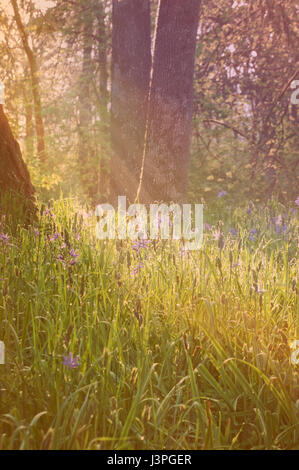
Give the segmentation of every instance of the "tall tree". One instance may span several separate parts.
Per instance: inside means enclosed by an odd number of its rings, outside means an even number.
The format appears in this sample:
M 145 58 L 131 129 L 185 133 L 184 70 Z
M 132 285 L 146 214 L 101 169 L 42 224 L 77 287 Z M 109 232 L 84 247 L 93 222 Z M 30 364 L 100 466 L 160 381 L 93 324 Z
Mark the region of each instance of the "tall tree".
M 22 42 L 25 53 L 26 53 L 29 65 L 31 77 L 32 89 L 34 104 L 35 123 L 37 142 L 37 149 L 40 161 L 44 163 L 46 158 L 45 155 L 45 151 L 44 124 L 43 120 L 39 81 L 37 59 L 36 61 L 36 56 L 32 48 L 30 47 L 28 34 L 24 25 L 21 18 L 18 5 L 17 0 L 10 0 L 14 11 L 14 15 L 17 26 Z
M 78 151 L 79 163 L 81 170 L 81 177 L 84 189 L 88 191 L 88 195 L 91 199 L 95 190 L 93 182 L 90 180 L 91 176 L 90 161 L 92 152 L 90 139 L 91 117 L 90 86 L 90 82 L 92 79 L 92 56 L 92 38 L 93 18 L 90 9 L 87 9 L 83 15 L 83 51 L 82 68 L 79 83 L 79 125 L 78 129 L 79 143 Z
M 99 96 L 100 118 L 101 123 L 100 128 L 100 175 L 99 179 L 100 193 L 101 198 L 107 198 L 109 190 L 109 149 L 109 137 L 110 125 L 108 107 L 109 94 L 108 89 L 108 35 L 105 21 L 106 17 L 105 6 L 103 0 L 99 0 L 95 5 L 95 15 L 97 23 L 97 52 L 99 68 Z
M 192 115 L 194 65 L 195 59 L 196 42 L 200 9 L 200 0 L 160 0 L 156 33 L 153 66 L 153 71 L 150 95 L 146 142 L 144 157 L 143 176 L 140 198 L 147 203 L 156 200 L 172 201 L 183 199 L 187 186 Z
M 30 84 L 28 85 L 29 80 L 28 79 L 28 72 L 27 67 L 24 72 L 24 76 L 23 91 L 23 97 L 25 112 L 25 158 L 32 158 L 34 151 L 34 130 L 33 115 L 32 96 Z
M 107 59 L 107 55 L 108 41 L 105 20 L 106 15 L 103 0 L 99 0 L 95 5 L 95 14 L 97 22 L 98 59 L 99 67 L 99 77 L 100 99 L 103 113 L 105 118 L 105 112 L 107 111 L 108 97 L 108 82 Z
M 112 140 L 111 173 L 111 181 L 110 190 L 112 198 L 124 194 L 131 202 L 135 199 L 139 181 L 143 150 L 151 66 L 151 37 L 150 4 L 149 0 L 113 0 L 112 66 L 111 128 Z

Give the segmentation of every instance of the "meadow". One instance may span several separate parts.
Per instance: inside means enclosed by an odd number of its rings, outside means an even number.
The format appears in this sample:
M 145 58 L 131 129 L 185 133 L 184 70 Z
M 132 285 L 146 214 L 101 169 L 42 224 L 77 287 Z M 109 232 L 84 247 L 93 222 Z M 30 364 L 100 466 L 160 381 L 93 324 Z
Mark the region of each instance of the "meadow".
M 299 336 L 298 271 L 298 210 L 296 202 L 286 207 L 273 200 L 265 206 L 227 207 L 222 196 L 213 208 L 204 207 L 204 243 L 201 250 L 187 253 L 180 242 L 157 240 L 142 244 L 129 241 L 98 241 L 95 235 L 96 219 L 93 212 L 77 207 L 74 201 L 61 199 L 48 207 L 40 207 L 38 220 L 32 227 L 19 226 L 11 231 L 12 224 L 2 214 L 0 230 L 0 338 L 6 344 L 5 364 L 0 366 L 0 449 L 291 449 L 299 449 L 299 366 L 291 362 L 290 344 Z

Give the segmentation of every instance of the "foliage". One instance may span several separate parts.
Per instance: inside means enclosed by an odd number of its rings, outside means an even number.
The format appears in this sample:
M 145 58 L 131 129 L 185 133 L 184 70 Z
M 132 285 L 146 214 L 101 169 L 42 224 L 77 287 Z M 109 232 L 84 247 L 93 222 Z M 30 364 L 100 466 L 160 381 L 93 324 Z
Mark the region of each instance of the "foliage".
M 298 51 L 296 47 L 298 40 L 298 26 L 296 22 L 297 11 L 293 2 L 286 1 L 280 2 L 275 9 L 271 2 L 217 1 L 207 1 L 203 3 L 198 44 L 198 55 L 195 84 L 196 90 L 195 98 L 196 102 L 193 143 L 193 155 L 190 173 L 190 194 L 197 199 L 203 196 L 210 202 L 222 188 L 231 193 L 231 200 L 246 202 L 250 198 L 264 201 L 274 196 L 285 202 L 295 198 L 298 184 L 298 122 L 296 105 L 291 104 L 291 83 L 297 76 Z
M 296 131 L 298 119 L 296 106 L 290 103 L 290 80 L 296 74 L 298 31 L 296 6 L 291 0 L 277 1 L 277 9 L 268 1 L 203 0 L 202 4 L 195 79 L 195 100 L 189 194 L 196 201 L 203 197 L 210 203 L 222 188 L 229 192 L 232 200 L 247 202 L 248 198 L 265 201 L 274 195 L 284 203 L 296 197 L 298 165 L 298 137 Z M 78 154 L 78 141 L 80 137 L 80 90 L 88 84 L 90 121 L 84 131 L 87 137 L 90 162 L 85 169 L 91 185 L 96 185 L 95 177 L 101 164 L 104 169 L 99 192 L 101 197 L 106 192 L 110 154 L 109 143 L 110 133 L 109 124 L 110 96 L 107 108 L 103 107 L 100 52 L 104 50 L 107 84 L 106 94 L 110 95 L 111 25 L 111 0 L 97 0 L 69 2 L 62 0 L 41 11 L 34 1 L 20 3 L 22 17 L 38 60 L 46 135 L 48 166 L 40 170 L 36 155 L 35 140 L 26 126 L 32 104 L 28 66 L 11 12 L 0 8 L 1 35 L 0 40 L 0 78 L 6 84 L 6 105 L 14 133 L 22 145 L 26 161 L 33 170 L 33 183 L 37 185 L 43 200 L 58 196 L 61 190 L 71 196 L 75 195 L 86 202 L 89 189 L 83 188 L 80 179 L 82 169 Z M 84 76 L 84 24 L 87 20 L 90 24 L 88 40 L 92 41 L 91 61 Z M 104 37 L 98 22 L 97 13 L 104 8 Z M 152 22 L 154 27 L 158 1 L 152 1 Z M 59 184 L 53 184 L 53 172 L 60 178 Z M 47 189 L 42 184 L 40 174 L 44 176 Z
M 52 208 L 41 208 L 41 215 L 36 227 L 20 228 L 14 237 L 2 216 L 0 233 L 0 336 L 6 344 L 6 364 L 1 366 L 0 389 L 0 449 L 299 449 L 299 406 L 298 367 L 290 362 L 290 343 L 298 334 L 298 259 L 296 250 L 298 242 L 296 206 L 287 207 L 273 201 L 266 207 L 251 205 L 246 210 L 229 207 L 222 196 L 214 208 L 205 208 L 205 241 L 201 251 L 187 253 L 180 245 L 159 240 L 137 249 L 130 241 L 96 241 L 94 216 L 68 200 L 55 202 Z

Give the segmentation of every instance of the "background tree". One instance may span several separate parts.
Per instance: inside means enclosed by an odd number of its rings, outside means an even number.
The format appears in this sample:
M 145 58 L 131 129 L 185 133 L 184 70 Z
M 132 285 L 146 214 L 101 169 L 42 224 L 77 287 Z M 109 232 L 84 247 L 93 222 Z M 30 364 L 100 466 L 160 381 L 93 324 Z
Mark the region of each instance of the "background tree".
M 78 153 L 80 172 L 83 186 L 90 198 L 92 199 L 97 190 L 97 184 L 91 176 L 92 151 L 92 142 L 90 137 L 92 116 L 92 112 L 90 96 L 90 81 L 93 73 L 92 68 L 92 44 L 93 40 L 90 33 L 93 31 L 93 19 L 92 10 L 84 8 L 83 4 L 80 9 L 84 9 L 82 15 L 83 19 L 82 34 L 82 69 L 79 80 L 79 111 L 78 134 Z
M 12 8 L 13 6 L 14 15 L 17 26 L 28 61 L 31 76 L 32 90 L 33 98 L 34 102 L 35 124 L 37 140 L 37 148 L 39 157 L 41 162 L 44 163 L 45 161 L 45 137 L 43 117 L 41 99 L 40 93 L 39 74 L 37 61 L 36 56 L 34 50 L 30 46 L 29 41 L 28 34 L 24 25 L 21 18 L 18 6 L 17 0 L 11 0 Z
M 112 68 L 111 117 L 112 152 L 111 159 L 111 196 L 126 195 L 130 201 L 134 201 L 137 193 L 139 182 L 143 151 L 151 66 L 151 28 L 150 5 L 149 0 L 113 0 Z
M 144 112 L 143 99 L 139 104 L 133 99 L 138 93 L 127 94 L 128 102 L 119 100 L 119 89 L 126 96 L 126 76 L 131 84 L 141 82 L 145 102 L 150 63 L 150 46 L 146 47 L 146 59 L 136 57 L 143 54 L 143 47 L 132 43 L 131 26 L 142 19 L 127 15 L 132 1 L 115 2 L 116 11 L 123 13 L 114 17 L 121 68 L 113 67 L 112 60 L 112 0 L 67 1 L 63 0 L 51 2 L 51 7 L 41 7 L 41 2 L 31 0 L 27 2 L 17 2 L 21 19 L 27 33 L 29 44 L 38 61 L 39 88 L 44 125 L 46 130 L 47 166 L 42 172 L 38 165 L 34 102 L 29 64 L 17 26 L 11 2 L 0 3 L 0 78 L 6 85 L 6 107 L 12 132 L 19 142 L 39 197 L 45 200 L 58 197 L 61 191 L 67 196 L 75 195 L 81 201 L 95 202 L 108 195 L 110 163 L 112 163 L 112 184 L 124 181 L 127 188 L 112 188 L 111 194 L 125 193 L 128 188 L 134 188 L 129 199 L 135 199 L 140 166 L 143 156 Z M 216 0 L 203 0 L 196 44 L 195 71 L 193 83 L 195 89 L 191 135 L 191 167 L 183 157 L 184 168 L 179 167 L 179 157 L 173 158 L 173 164 L 190 200 L 213 202 L 221 190 L 226 190 L 231 202 L 243 200 L 246 204 L 249 198 L 264 200 L 274 195 L 283 201 L 296 198 L 298 163 L 297 107 L 290 103 L 290 81 L 296 72 L 298 32 L 296 5 L 291 0 L 277 1 L 274 6 L 268 1 Z M 152 188 L 151 174 L 159 177 L 167 167 L 165 154 L 175 155 L 171 147 L 172 135 L 177 132 L 178 120 L 164 139 L 159 139 L 164 119 L 159 107 L 152 99 L 147 152 L 157 153 L 154 149 L 157 142 L 167 142 L 166 152 L 159 162 L 150 167 L 151 158 L 145 160 L 144 183 L 149 174 L 148 190 L 160 198 Z M 86 146 L 89 162 L 84 168 L 91 192 L 82 183 L 82 168 L 79 157 L 80 141 L 80 115 L 82 110 L 83 88 L 84 41 L 92 43 L 87 80 L 89 97 L 85 99 L 89 114 L 86 136 Z M 179 96 L 183 84 L 176 72 L 168 85 L 174 97 L 175 87 Z M 152 32 L 157 18 L 157 0 L 150 0 Z M 177 35 L 166 42 L 173 52 L 180 43 Z M 138 60 L 139 70 L 126 64 L 122 55 L 130 55 L 132 63 Z M 123 15 L 128 21 L 123 33 L 117 27 Z M 92 26 L 84 36 L 84 23 L 88 17 L 92 18 Z M 135 118 L 140 131 L 140 139 L 132 130 Z M 112 83 L 111 74 L 115 68 L 117 80 Z M 110 130 L 112 135 L 112 157 L 110 162 Z M 171 168 L 165 186 L 173 177 Z M 141 18 L 149 25 L 148 13 Z M 131 155 L 138 155 L 134 164 L 130 159 Z M 141 35 L 145 33 L 137 27 L 136 31 Z M 147 31 L 147 43 L 150 44 L 150 35 Z M 170 57 L 167 52 L 166 69 Z M 128 146 L 137 150 L 132 152 Z
M 186 193 L 187 184 L 192 115 L 193 83 L 196 41 L 200 7 L 200 0 L 161 0 L 159 6 L 153 65 L 153 72 L 150 92 L 143 179 L 142 183 L 141 200 L 149 201 L 160 200 L 166 201 L 173 200 L 181 200 Z
M 296 25 L 296 9 L 292 1 L 278 2 L 275 8 L 270 2 L 204 1 L 201 16 L 197 52 L 195 82 L 195 109 L 193 125 L 192 156 L 189 190 L 190 197 L 197 200 L 204 196 L 207 201 L 212 201 L 222 189 L 227 190 L 229 201 L 242 200 L 265 200 L 273 195 L 283 200 L 295 198 L 298 161 L 298 139 L 295 129 L 298 124 L 294 107 L 290 102 L 291 89 L 290 81 L 296 72 L 298 53 L 294 47 L 298 40 L 298 29 Z

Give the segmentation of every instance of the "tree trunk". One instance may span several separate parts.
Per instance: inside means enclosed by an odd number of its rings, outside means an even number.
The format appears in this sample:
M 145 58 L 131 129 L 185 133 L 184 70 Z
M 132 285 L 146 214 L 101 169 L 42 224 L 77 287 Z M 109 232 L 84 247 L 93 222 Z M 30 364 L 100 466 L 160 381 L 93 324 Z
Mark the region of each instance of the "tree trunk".
M 21 38 L 24 49 L 28 59 L 30 69 L 32 88 L 33 98 L 34 104 L 35 124 L 37 140 L 37 149 L 39 158 L 42 163 L 45 163 L 46 159 L 45 150 L 44 125 L 43 121 L 42 110 L 39 81 L 38 76 L 38 68 L 35 55 L 33 51 L 29 45 L 28 35 L 26 31 L 22 22 L 18 7 L 17 0 L 11 0 L 14 12 L 16 22 Z
M 107 52 L 108 46 L 108 40 L 105 22 L 105 12 L 103 0 L 99 0 L 96 8 L 97 28 L 98 50 L 99 76 L 99 93 L 100 117 L 101 121 L 99 138 L 100 142 L 100 191 L 98 202 L 104 201 L 106 202 L 109 190 L 109 149 L 109 131 L 110 127 L 108 107 L 108 101 L 109 97 L 108 88 Z
M 181 201 L 185 198 L 188 176 L 189 156 L 193 101 L 193 84 L 197 31 L 199 22 L 200 0 L 160 0 L 158 21 L 156 33 L 152 81 L 151 86 L 147 130 L 146 145 L 144 157 L 143 178 L 140 196 L 140 200 L 145 202 L 162 201 Z
M 25 157 L 32 159 L 34 151 L 34 136 L 33 113 L 33 109 L 32 105 L 31 96 L 29 96 L 27 85 L 27 79 L 23 86 L 23 94 L 25 113 L 25 126 L 26 130 L 25 141 Z
M 19 203 L 21 203 L 18 208 L 20 212 L 28 211 L 33 212 L 34 208 L 34 189 L 31 183 L 29 174 L 26 166 L 22 158 L 19 145 L 14 138 L 7 119 L 3 111 L 3 106 L 0 104 L 0 198 L 2 202 L 6 196 L 19 196 Z
M 93 21 L 89 11 L 87 11 L 84 21 L 83 38 L 83 55 L 82 68 L 79 86 L 79 122 L 78 135 L 79 139 L 78 154 L 81 178 L 83 189 L 88 193 L 85 195 L 91 198 L 94 190 L 94 169 L 91 168 L 91 147 L 90 143 L 91 119 L 90 83 L 92 79 L 91 61 L 92 45 L 92 31 Z
M 110 195 L 113 201 L 118 195 L 125 195 L 131 203 L 135 199 L 139 182 L 143 151 L 151 65 L 151 37 L 150 4 L 149 0 L 113 0 L 112 64 L 111 131 L 112 143 Z
M 99 0 L 96 11 L 97 24 L 98 52 L 99 74 L 99 83 L 100 93 L 101 107 L 103 107 L 103 112 L 107 111 L 108 97 L 108 83 L 107 60 L 107 46 L 108 40 L 106 31 L 105 18 L 105 12 L 103 2 L 103 0 Z

